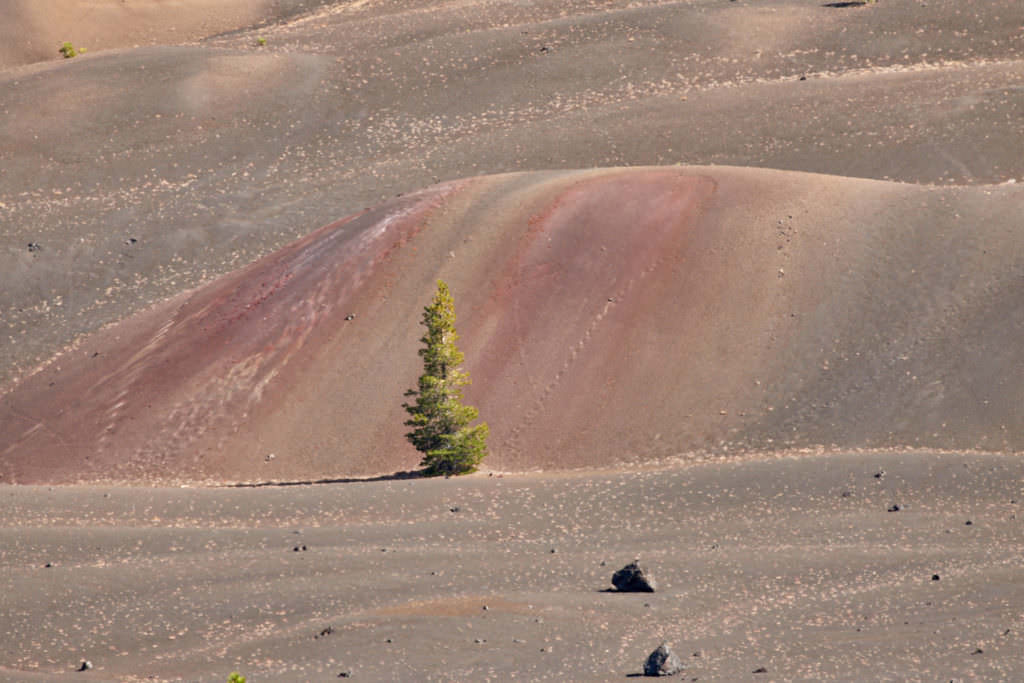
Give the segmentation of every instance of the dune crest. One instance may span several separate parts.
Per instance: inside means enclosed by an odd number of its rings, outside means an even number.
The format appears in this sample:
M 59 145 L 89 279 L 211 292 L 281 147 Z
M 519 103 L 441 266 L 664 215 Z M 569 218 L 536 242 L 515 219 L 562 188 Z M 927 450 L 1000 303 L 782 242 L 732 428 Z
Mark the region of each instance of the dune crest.
M 0 13 L 5 19 L 0 25 L 0 69 L 42 61 L 59 59 L 58 49 L 64 41 L 70 41 L 77 48 L 86 48 L 89 52 L 145 45 L 177 44 L 276 20 L 307 9 L 305 3 L 294 0 L 178 0 L 171 2 L 156 0 L 45 0 L 0 0 Z

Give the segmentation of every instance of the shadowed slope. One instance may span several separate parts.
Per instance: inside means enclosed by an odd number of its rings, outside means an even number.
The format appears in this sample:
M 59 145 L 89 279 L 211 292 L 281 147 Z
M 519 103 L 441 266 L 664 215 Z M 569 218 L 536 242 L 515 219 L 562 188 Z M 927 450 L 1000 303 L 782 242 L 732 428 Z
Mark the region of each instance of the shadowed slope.
M 497 176 L 439 186 L 330 225 L 263 260 L 87 338 L 0 398 L 0 465 L 5 481 L 48 482 L 101 479 L 155 481 L 295 479 L 378 473 L 414 466 L 417 454 L 402 440 L 402 393 L 416 380 L 419 313 L 438 276 L 452 285 L 472 384 L 466 393 L 492 427 L 490 467 L 513 469 L 593 465 L 668 456 L 696 450 L 812 446 L 870 447 L 912 445 L 1018 451 L 1022 446 L 1021 335 L 1024 313 L 1019 297 L 1024 247 L 1016 233 L 1021 190 L 1014 188 L 930 188 L 762 170 L 681 168 L 559 172 Z

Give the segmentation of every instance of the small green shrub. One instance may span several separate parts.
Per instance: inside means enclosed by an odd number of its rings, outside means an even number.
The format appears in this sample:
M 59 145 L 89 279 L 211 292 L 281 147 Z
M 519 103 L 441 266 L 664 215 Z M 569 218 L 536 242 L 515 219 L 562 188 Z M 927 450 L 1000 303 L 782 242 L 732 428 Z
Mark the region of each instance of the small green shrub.
M 246 683 L 246 677 L 242 676 L 239 672 L 232 672 L 229 677 L 227 683 Z
M 257 38 L 257 44 L 262 47 L 266 45 L 267 41 L 265 37 L 261 36 Z
M 67 59 L 75 57 L 78 53 L 75 48 L 71 42 L 64 42 L 59 50 L 60 53 Z

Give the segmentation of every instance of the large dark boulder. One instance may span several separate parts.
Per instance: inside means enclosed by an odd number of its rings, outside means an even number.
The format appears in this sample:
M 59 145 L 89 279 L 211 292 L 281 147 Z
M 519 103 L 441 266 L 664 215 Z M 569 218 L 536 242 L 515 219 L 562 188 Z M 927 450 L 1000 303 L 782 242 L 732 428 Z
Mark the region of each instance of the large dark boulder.
M 618 591 L 625 592 L 655 592 L 655 585 L 653 580 L 635 561 L 615 572 L 612 578 L 612 583 Z

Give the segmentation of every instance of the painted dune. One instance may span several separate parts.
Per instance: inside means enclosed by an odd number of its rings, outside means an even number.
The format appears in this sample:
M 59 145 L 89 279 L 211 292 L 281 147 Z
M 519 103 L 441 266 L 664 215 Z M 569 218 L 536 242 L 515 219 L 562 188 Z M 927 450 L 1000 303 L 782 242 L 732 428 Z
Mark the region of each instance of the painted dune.
M 715 451 L 904 447 L 1012 452 L 1024 449 L 1023 349 L 1017 341 L 1024 330 L 1024 248 L 1018 211 L 1024 190 L 1014 186 L 928 187 L 787 172 L 719 167 L 674 167 L 526 173 L 476 178 L 439 185 L 338 221 L 257 262 L 84 338 L 0 395 L 0 472 L 5 483 L 283 481 L 384 474 L 415 467 L 419 455 L 403 440 L 403 392 L 416 381 L 420 314 L 438 277 L 448 281 L 456 297 L 461 343 L 473 381 L 466 394 L 492 428 L 490 468 L 511 471 L 631 463 Z

